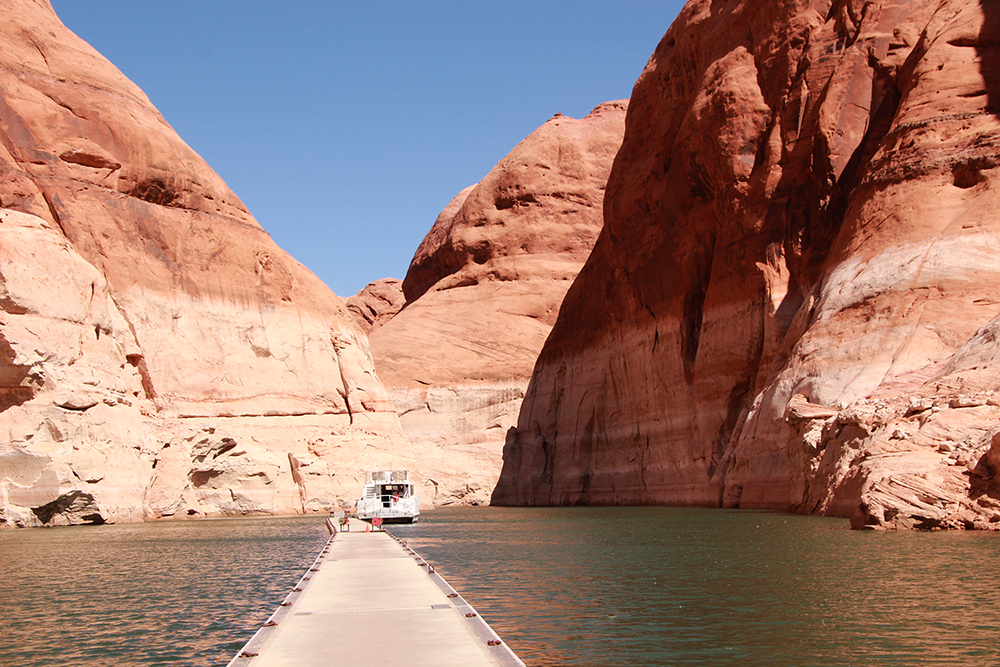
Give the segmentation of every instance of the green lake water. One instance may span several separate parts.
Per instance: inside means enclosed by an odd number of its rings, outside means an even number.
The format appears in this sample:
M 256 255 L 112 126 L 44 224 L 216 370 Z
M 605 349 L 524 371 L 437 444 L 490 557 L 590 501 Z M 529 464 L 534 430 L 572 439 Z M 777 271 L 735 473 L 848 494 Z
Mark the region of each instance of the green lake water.
M 5 667 L 88 667 L 130 665 L 165 665 L 190 666 L 225 665 L 276 608 L 312 562 L 329 537 L 322 517 L 196 521 L 0 531 L 0 666 Z
M 977 533 L 879 533 L 850 531 L 846 520 L 720 510 L 655 508 L 446 509 L 427 514 L 424 523 L 393 530 L 428 559 L 466 596 L 528 665 L 790 665 L 952 665 L 979 666 L 1000 664 L 1000 592 L 996 580 L 1000 535 Z
M 1000 665 L 1000 594 L 995 579 L 1000 535 L 977 533 L 877 533 L 849 531 L 847 521 L 738 511 L 656 508 L 456 508 L 425 512 L 420 524 L 390 528 L 435 565 L 528 665 L 634 665 Z M 321 517 L 180 522 L 0 532 L 0 664 L 5 667 L 67 665 L 225 665 L 298 580 L 328 538 Z

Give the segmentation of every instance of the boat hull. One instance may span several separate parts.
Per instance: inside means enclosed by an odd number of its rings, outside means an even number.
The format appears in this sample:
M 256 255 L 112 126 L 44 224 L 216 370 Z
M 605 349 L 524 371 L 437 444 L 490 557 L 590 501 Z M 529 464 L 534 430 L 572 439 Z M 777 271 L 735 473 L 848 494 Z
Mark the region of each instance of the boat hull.
M 409 524 L 418 522 L 420 516 L 396 516 L 392 517 L 381 517 L 383 524 Z M 379 517 L 358 517 L 362 520 L 371 523 L 373 519 Z

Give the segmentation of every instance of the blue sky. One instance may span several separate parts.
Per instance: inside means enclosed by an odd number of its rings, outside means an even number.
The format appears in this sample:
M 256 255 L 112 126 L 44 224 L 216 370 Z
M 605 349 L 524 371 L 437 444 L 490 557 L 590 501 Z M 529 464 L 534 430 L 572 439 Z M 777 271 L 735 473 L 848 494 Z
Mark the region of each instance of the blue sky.
M 415 249 L 441 210 L 459 190 L 481 179 L 513 146 L 557 112 L 580 118 L 601 102 L 629 97 L 636 78 L 681 7 L 681 1 L 575 2 L 378 2 L 226 0 L 172 0 L 168 2 L 52 0 L 59 17 L 142 88 L 176 131 L 220 174 L 279 245 L 323 279 L 337 294 L 348 297 L 376 278 L 404 276 Z

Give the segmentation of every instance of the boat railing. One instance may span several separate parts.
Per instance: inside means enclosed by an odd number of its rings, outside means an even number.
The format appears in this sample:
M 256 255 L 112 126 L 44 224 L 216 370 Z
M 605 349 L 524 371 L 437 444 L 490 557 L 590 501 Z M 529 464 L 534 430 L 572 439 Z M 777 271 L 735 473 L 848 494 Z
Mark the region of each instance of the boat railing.
M 377 471 L 367 471 L 365 484 L 406 483 L 410 482 L 408 470 L 381 470 Z

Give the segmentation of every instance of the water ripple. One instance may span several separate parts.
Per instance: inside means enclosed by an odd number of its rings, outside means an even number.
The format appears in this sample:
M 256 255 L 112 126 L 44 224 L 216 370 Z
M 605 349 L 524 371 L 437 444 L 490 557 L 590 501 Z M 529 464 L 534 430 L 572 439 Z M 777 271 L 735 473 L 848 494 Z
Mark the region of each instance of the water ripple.
M 1000 663 L 1000 592 L 991 580 L 1000 549 L 1000 536 L 977 533 L 857 533 L 838 520 L 731 511 L 657 508 L 456 508 L 424 513 L 422 524 L 392 528 L 425 556 L 460 590 L 529 666 L 739 665 L 800 666 L 869 665 L 897 666 L 950 665 L 969 667 Z M 319 517 L 188 522 L 0 532 L 0 597 L 6 604 L 0 618 L 0 663 L 5 667 L 225 664 L 273 610 L 316 555 L 328 536 Z
M 979 533 L 862 533 L 849 531 L 845 521 L 747 512 L 658 508 L 443 509 L 425 515 L 425 523 L 394 530 L 425 556 L 462 592 L 529 666 L 566 665 L 818 665 L 958 665 L 971 667 L 1000 662 L 1000 650 L 994 642 L 1000 623 L 1000 592 L 987 580 L 1000 551 L 998 536 Z
M 280 602 L 316 556 L 328 536 L 321 518 L 275 518 L 158 523 L 134 525 L 0 531 L 0 597 L 6 604 L 0 618 L 0 664 L 9 667 L 47 667 L 58 664 L 94 667 L 130 665 L 183 665 L 202 666 L 226 664 Z

